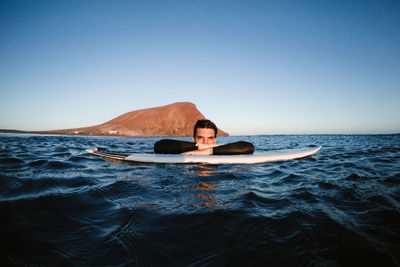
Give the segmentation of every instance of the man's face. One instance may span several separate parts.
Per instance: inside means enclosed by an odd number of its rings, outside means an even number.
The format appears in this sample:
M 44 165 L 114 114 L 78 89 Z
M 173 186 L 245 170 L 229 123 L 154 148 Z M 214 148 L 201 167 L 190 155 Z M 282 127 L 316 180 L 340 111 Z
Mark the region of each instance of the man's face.
M 197 131 L 196 138 L 192 138 L 195 143 L 202 144 L 214 144 L 216 143 L 216 139 L 214 129 L 206 128 L 197 128 Z

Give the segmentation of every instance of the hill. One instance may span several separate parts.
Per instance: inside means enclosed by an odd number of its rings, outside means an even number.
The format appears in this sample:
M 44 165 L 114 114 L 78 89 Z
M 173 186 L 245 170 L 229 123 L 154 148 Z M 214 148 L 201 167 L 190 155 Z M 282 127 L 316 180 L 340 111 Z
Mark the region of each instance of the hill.
M 88 135 L 107 135 L 130 136 L 193 136 L 193 128 L 198 119 L 205 119 L 204 115 L 200 112 L 194 104 L 189 102 L 178 102 L 169 105 L 132 111 L 124 114 L 102 124 L 88 127 L 70 129 L 46 131 L 36 132 L 38 133 Z M 221 136 L 221 135 L 225 136 L 230 134 L 218 129 L 218 135 Z

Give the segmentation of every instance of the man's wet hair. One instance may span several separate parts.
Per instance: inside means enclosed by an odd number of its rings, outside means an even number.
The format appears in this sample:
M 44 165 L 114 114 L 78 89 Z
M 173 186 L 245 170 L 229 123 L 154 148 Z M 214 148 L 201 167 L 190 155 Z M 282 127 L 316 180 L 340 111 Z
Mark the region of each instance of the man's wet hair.
M 197 129 L 200 128 L 204 128 L 213 129 L 215 134 L 214 136 L 216 137 L 217 136 L 217 132 L 218 130 L 215 124 L 211 121 L 206 119 L 201 119 L 203 120 L 198 120 L 194 127 L 193 137 L 196 138 L 197 133 Z

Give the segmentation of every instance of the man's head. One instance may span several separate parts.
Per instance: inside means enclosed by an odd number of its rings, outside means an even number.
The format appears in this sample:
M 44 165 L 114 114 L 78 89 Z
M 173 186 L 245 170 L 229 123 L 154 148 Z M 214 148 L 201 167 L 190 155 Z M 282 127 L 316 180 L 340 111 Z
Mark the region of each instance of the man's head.
M 193 137 L 193 142 L 195 142 L 201 144 L 215 144 L 216 142 L 217 131 L 218 131 L 216 126 L 212 121 L 208 120 L 198 120 L 194 128 Z

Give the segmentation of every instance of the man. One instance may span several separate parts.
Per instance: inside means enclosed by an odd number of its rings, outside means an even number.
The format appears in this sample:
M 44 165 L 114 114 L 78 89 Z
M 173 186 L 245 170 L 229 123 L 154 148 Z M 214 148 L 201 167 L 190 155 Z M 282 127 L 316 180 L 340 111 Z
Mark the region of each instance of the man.
M 154 152 L 161 154 L 173 154 L 196 155 L 226 155 L 249 154 L 254 153 L 254 146 L 248 142 L 241 141 L 220 146 L 216 144 L 217 132 L 218 130 L 215 124 L 209 120 L 198 120 L 194 128 L 192 142 L 181 141 L 177 140 L 165 139 L 156 142 L 154 146 Z

